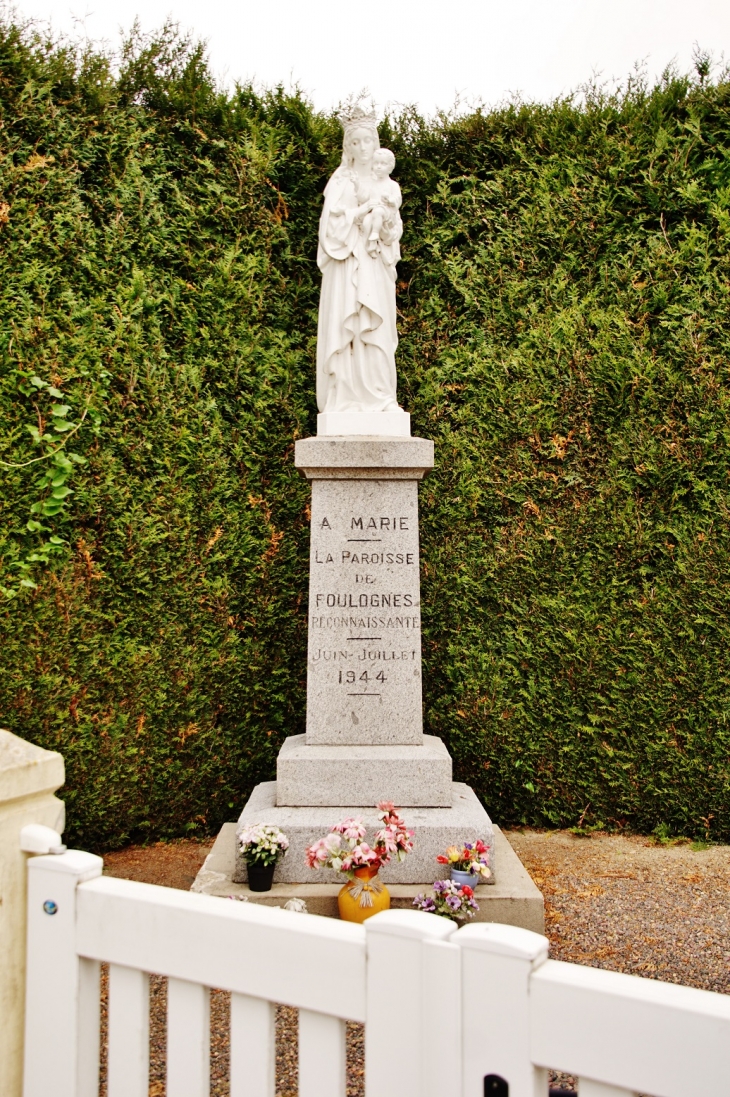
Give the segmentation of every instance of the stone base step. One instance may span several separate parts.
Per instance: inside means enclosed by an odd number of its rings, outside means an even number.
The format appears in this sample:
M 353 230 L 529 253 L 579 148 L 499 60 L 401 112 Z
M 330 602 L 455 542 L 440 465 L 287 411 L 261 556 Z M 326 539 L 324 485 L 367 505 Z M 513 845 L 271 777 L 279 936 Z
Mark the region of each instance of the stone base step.
M 292 898 L 305 900 L 309 914 L 338 917 L 337 896 L 342 884 L 275 883 L 270 892 L 262 893 L 251 892 L 247 884 L 234 882 L 233 874 L 236 857 L 236 823 L 225 823 L 211 851 L 190 890 L 204 894 L 243 899 L 264 905 L 282 907 Z M 513 925 L 544 934 L 544 908 L 543 897 L 499 828 L 493 826 L 494 883 L 478 885 L 475 895 L 480 908 L 475 920 Z M 394 884 L 389 882 L 387 886 L 391 894 L 391 905 L 395 908 L 410 908 L 416 895 L 430 889 L 424 884 Z
M 342 884 L 341 876 L 332 870 L 311 870 L 306 866 L 305 849 L 327 833 L 333 825 L 347 817 L 356 816 L 365 824 L 371 837 L 382 826 L 373 800 L 366 806 L 293 807 L 277 806 L 277 782 L 267 782 L 256 786 L 239 819 L 238 831 L 251 824 L 264 823 L 278 826 L 288 835 L 290 846 L 287 855 L 278 863 L 274 878 L 276 883 Z M 492 827 L 488 815 L 470 787 L 464 784 L 452 783 L 451 807 L 409 807 L 402 810 L 406 824 L 416 832 L 414 850 L 403 862 L 387 864 L 380 874 L 386 883 L 411 884 L 432 883 L 439 869 L 436 857 L 452 844 L 480 839 L 490 846 L 492 842 Z M 239 882 L 246 882 L 246 862 L 239 856 L 233 878 Z
M 423 736 L 423 744 L 419 746 L 351 746 L 307 745 L 305 735 L 295 735 L 285 740 L 277 759 L 277 806 L 330 807 L 353 803 L 373 805 L 380 800 L 390 800 L 403 809 L 416 806 L 450 808 L 452 804 L 452 760 L 442 741 L 435 736 Z

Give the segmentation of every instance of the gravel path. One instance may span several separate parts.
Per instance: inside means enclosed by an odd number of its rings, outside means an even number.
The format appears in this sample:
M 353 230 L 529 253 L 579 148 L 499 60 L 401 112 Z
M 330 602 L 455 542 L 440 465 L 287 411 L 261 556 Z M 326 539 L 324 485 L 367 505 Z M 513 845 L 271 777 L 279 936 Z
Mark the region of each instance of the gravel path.
M 617 836 L 578 838 L 566 833 L 511 832 L 508 838 L 546 899 L 546 928 L 553 958 L 730 994 L 730 846 L 718 846 L 696 852 L 688 845 L 656 846 L 641 838 Z
M 506 835 L 546 898 L 546 930 L 554 958 L 730 994 L 730 846 L 696 850 L 686 844 L 661 846 L 637 837 L 597 835 L 582 839 L 565 832 L 541 833 L 521 830 Z M 183 841 L 113 852 L 105 857 L 105 873 L 188 890 L 211 844 Z M 227 1097 L 229 995 L 220 991 L 211 992 L 211 1097 Z M 297 1097 L 297 1011 L 281 1006 L 277 1011 L 277 1097 Z M 164 1097 L 166 980 L 154 977 L 151 988 L 151 1052 L 149 1097 Z M 364 1097 L 363 1026 L 347 1024 L 348 1097 Z M 550 1085 L 568 1091 L 574 1090 L 574 1079 L 566 1075 L 552 1075 Z M 100 1097 L 106 1097 L 104 1069 Z

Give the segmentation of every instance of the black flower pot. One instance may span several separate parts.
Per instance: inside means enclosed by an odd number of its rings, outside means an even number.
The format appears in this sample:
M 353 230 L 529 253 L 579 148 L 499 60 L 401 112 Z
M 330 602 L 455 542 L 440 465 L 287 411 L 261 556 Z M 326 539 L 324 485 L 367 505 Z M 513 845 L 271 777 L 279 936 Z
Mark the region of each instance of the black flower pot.
M 270 891 L 272 886 L 275 864 L 266 865 L 256 862 L 247 862 L 248 880 L 248 884 L 251 891 L 258 892 L 263 892 Z

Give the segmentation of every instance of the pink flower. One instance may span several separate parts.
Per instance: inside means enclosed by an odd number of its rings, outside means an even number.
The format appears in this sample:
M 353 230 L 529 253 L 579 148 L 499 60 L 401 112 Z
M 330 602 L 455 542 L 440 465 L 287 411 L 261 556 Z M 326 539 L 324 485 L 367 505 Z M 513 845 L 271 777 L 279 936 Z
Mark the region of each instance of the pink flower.
M 323 843 L 320 839 L 306 850 L 305 855 L 307 863 L 310 868 L 317 868 L 324 858 L 326 860 L 327 854 L 323 847 Z
M 332 827 L 332 832 L 340 834 L 349 839 L 357 841 L 364 837 L 366 829 L 361 820 L 350 817 Z
M 308 866 L 315 869 L 323 867 L 346 872 L 351 878 L 356 868 L 370 866 L 377 870 L 381 864 L 387 864 L 393 857 L 400 862 L 412 848 L 413 831 L 407 830 L 403 821 L 399 816 L 392 802 L 383 801 L 378 804 L 384 828 L 376 833 L 372 849 L 364 840 L 366 829 L 361 820 L 351 817 L 333 825 L 330 832 L 307 849 L 305 855 Z

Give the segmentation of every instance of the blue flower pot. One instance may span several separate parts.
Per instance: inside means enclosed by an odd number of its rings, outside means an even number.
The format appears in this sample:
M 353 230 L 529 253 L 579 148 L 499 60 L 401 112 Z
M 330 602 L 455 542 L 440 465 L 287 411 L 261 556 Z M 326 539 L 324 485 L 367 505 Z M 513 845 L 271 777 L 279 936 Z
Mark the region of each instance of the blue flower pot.
M 477 887 L 478 879 L 468 871 L 461 871 L 451 867 L 451 881 L 461 886 L 465 885 L 473 888 Z

